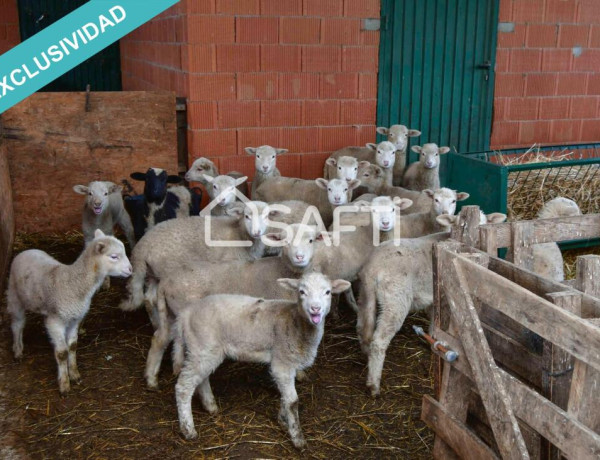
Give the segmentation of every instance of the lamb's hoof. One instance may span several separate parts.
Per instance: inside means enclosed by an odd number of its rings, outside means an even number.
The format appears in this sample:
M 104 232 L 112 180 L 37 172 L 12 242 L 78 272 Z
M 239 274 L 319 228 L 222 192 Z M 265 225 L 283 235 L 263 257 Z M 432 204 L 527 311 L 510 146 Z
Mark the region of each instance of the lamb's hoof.
M 215 404 L 209 405 L 205 407 L 205 410 L 211 415 L 216 415 L 219 411 L 218 407 L 215 402 Z
M 182 433 L 185 439 L 189 441 L 194 440 L 198 438 L 198 434 L 196 430 L 194 428 L 188 429 L 190 430 L 186 429 L 184 430 L 182 427 Z
M 69 392 L 70 392 L 70 386 L 65 387 L 59 388 L 59 392 L 61 397 L 63 398 L 67 397 Z
M 80 376 L 76 376 L 71 378 L 71 382 L 76 385 L 81 385 L 82 381 L 82 380 Z
M 367 384 L 367 388 L 369 389 L 371 397 L 375 398 L 379 397 L 380 393 L 380 388 L 378 385 L 372 384 Z
M 292 439 L 292 442 L 295 448 L 299 450 L 303 450 L 305 449 L 307 444 L 303 436 L 301 435 L 297 437 Z

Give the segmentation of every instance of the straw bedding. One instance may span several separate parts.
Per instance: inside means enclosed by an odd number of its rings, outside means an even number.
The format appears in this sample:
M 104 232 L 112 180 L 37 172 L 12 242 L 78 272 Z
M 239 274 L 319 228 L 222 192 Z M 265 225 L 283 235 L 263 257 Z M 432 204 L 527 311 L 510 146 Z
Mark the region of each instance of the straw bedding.
M 300 402 L 300 418 L 310 448 L 300 455 L 292 446 L 287 435 L 277 424 L 279 395 L 265 366 L 227 362 L 210 378 L 220 409 L 219 415 L 209 416 L 195 399 L 192 407 L 200 440 L 187 442 L 180 438 L 174 396 L 175 379 L 171 375 L 171 365 L 167 354 L 159 379 L 160 391 L 147 391 L 143 375 L 146 355 L 153 332 L 143 309 L 130 313 L 121 312 L 117 306 L 124 293 L 124 281 L 113 279 L 111 288 L 96 295 L 80 332 L 78 357 L 83 383 L 74 387 L 68 397 L 61 398 L 57 390 L 55 361 L 42 323 L 38 317 L 29 315 L 24 337 L 25 349 L 23 362 L 15 363 L 12 358 L 10 330 L 3 297 L 1 302 L 0 333 L 0 457 L 6 458 L 9 453 L 35 458 L 324 458 L 431 458 L 432 434 L 419 419 L 422 394 L 432 394 L 431 352 L 412 332 L 412 324 L 426 325 L 427 320 L 419 316 L 410 316 L 388 351 L 383 375 L 381 399 L 371 399 L 365 391 L 366 361 L 360 350 L 356 336 L 354 315 L 343 308 L 338 322 L 329 319 L 317 361 L 309 373 L 309 381 L 297 385 Z M 45 250 L 68 264 L 79 254 L 83 239 L 78 232 L 57 236 L 18 235 L 15 252 L 34 247 Z

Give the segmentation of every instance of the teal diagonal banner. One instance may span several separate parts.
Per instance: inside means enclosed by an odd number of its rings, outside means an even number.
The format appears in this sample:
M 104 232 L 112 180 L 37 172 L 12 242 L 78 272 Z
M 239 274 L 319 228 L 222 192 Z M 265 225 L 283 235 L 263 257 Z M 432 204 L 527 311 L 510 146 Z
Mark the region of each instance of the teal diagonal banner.
M 63 74 L 178 2 L 179 0 L 92 0 L 87 3 L 4 54 L 0 58 L 0 114 Z

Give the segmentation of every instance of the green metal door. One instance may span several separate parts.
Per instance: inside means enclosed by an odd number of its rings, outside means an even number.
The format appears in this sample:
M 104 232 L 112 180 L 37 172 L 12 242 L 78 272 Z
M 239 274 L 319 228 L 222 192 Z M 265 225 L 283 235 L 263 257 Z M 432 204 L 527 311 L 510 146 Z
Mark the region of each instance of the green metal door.
M 382 0 L 382 28 L 381 33 L 377 122 L 379 127 L 400 123 L 423 132 L 416 143 L 434 142 L 440 145 L 447 145 L 459 152 L 477 151 L 489 149 L 492 113 L 496 40 L 499 0 Z
M 121 91 L 121 75 L 119 42 L 117 41 L 44 87 L 41 91 L 85 91 L 88 82 L 92 91 Z M 18 0 L 21 40 L 24 41 L 41 30 L 65 16 L 87 2 L 87 0 Z

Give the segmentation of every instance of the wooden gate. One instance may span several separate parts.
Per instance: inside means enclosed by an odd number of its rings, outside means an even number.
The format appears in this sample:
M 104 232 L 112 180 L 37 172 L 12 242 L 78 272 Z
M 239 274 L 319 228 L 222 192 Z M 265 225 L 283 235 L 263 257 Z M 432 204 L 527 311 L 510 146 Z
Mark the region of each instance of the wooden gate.
M 433 336 L 445 342 L 460 355 L 453 363 L 444 362 L 436 381 L 437 400 L 424 396 L 422 418 L 436 433 L 434 458 L 543 458 L 598 458 L 600 454 L 600 396 L 598 389 L 600 378 L 600 257 L 585 256 L 578 259 L 578 273 L 574 287 L 546 279 L 514 264 L 495 257 L 497 248 L 517 240 L 524 223 L 518 223 L 515 236 L 509 224 L 485 226 L 478 232 L 475 225 L 479 219 L 478 207 L 465 207 L 462 212 L 467 215 L 467 225 L 456 238 L 460 240 L 440 243 L 434 253 L 435 306 Z M 569 223 L 564 219 L 548 219 L 542 224 L 530 223 L 527 244 L 519 240 L 511 254 L 516 261 L 527 256 L 529 243 L 551 241 L 551 235 L 567 239 L 568 226 L 583 228 L 583 232 L 600 232 L 600 214 L 575 217 L 576 222 Z M 490 249 L 491 254 L 475 249 L 481 241 L 481 245 Z M 542 352 L 537 354 L 535 348 L 542 343 Z

